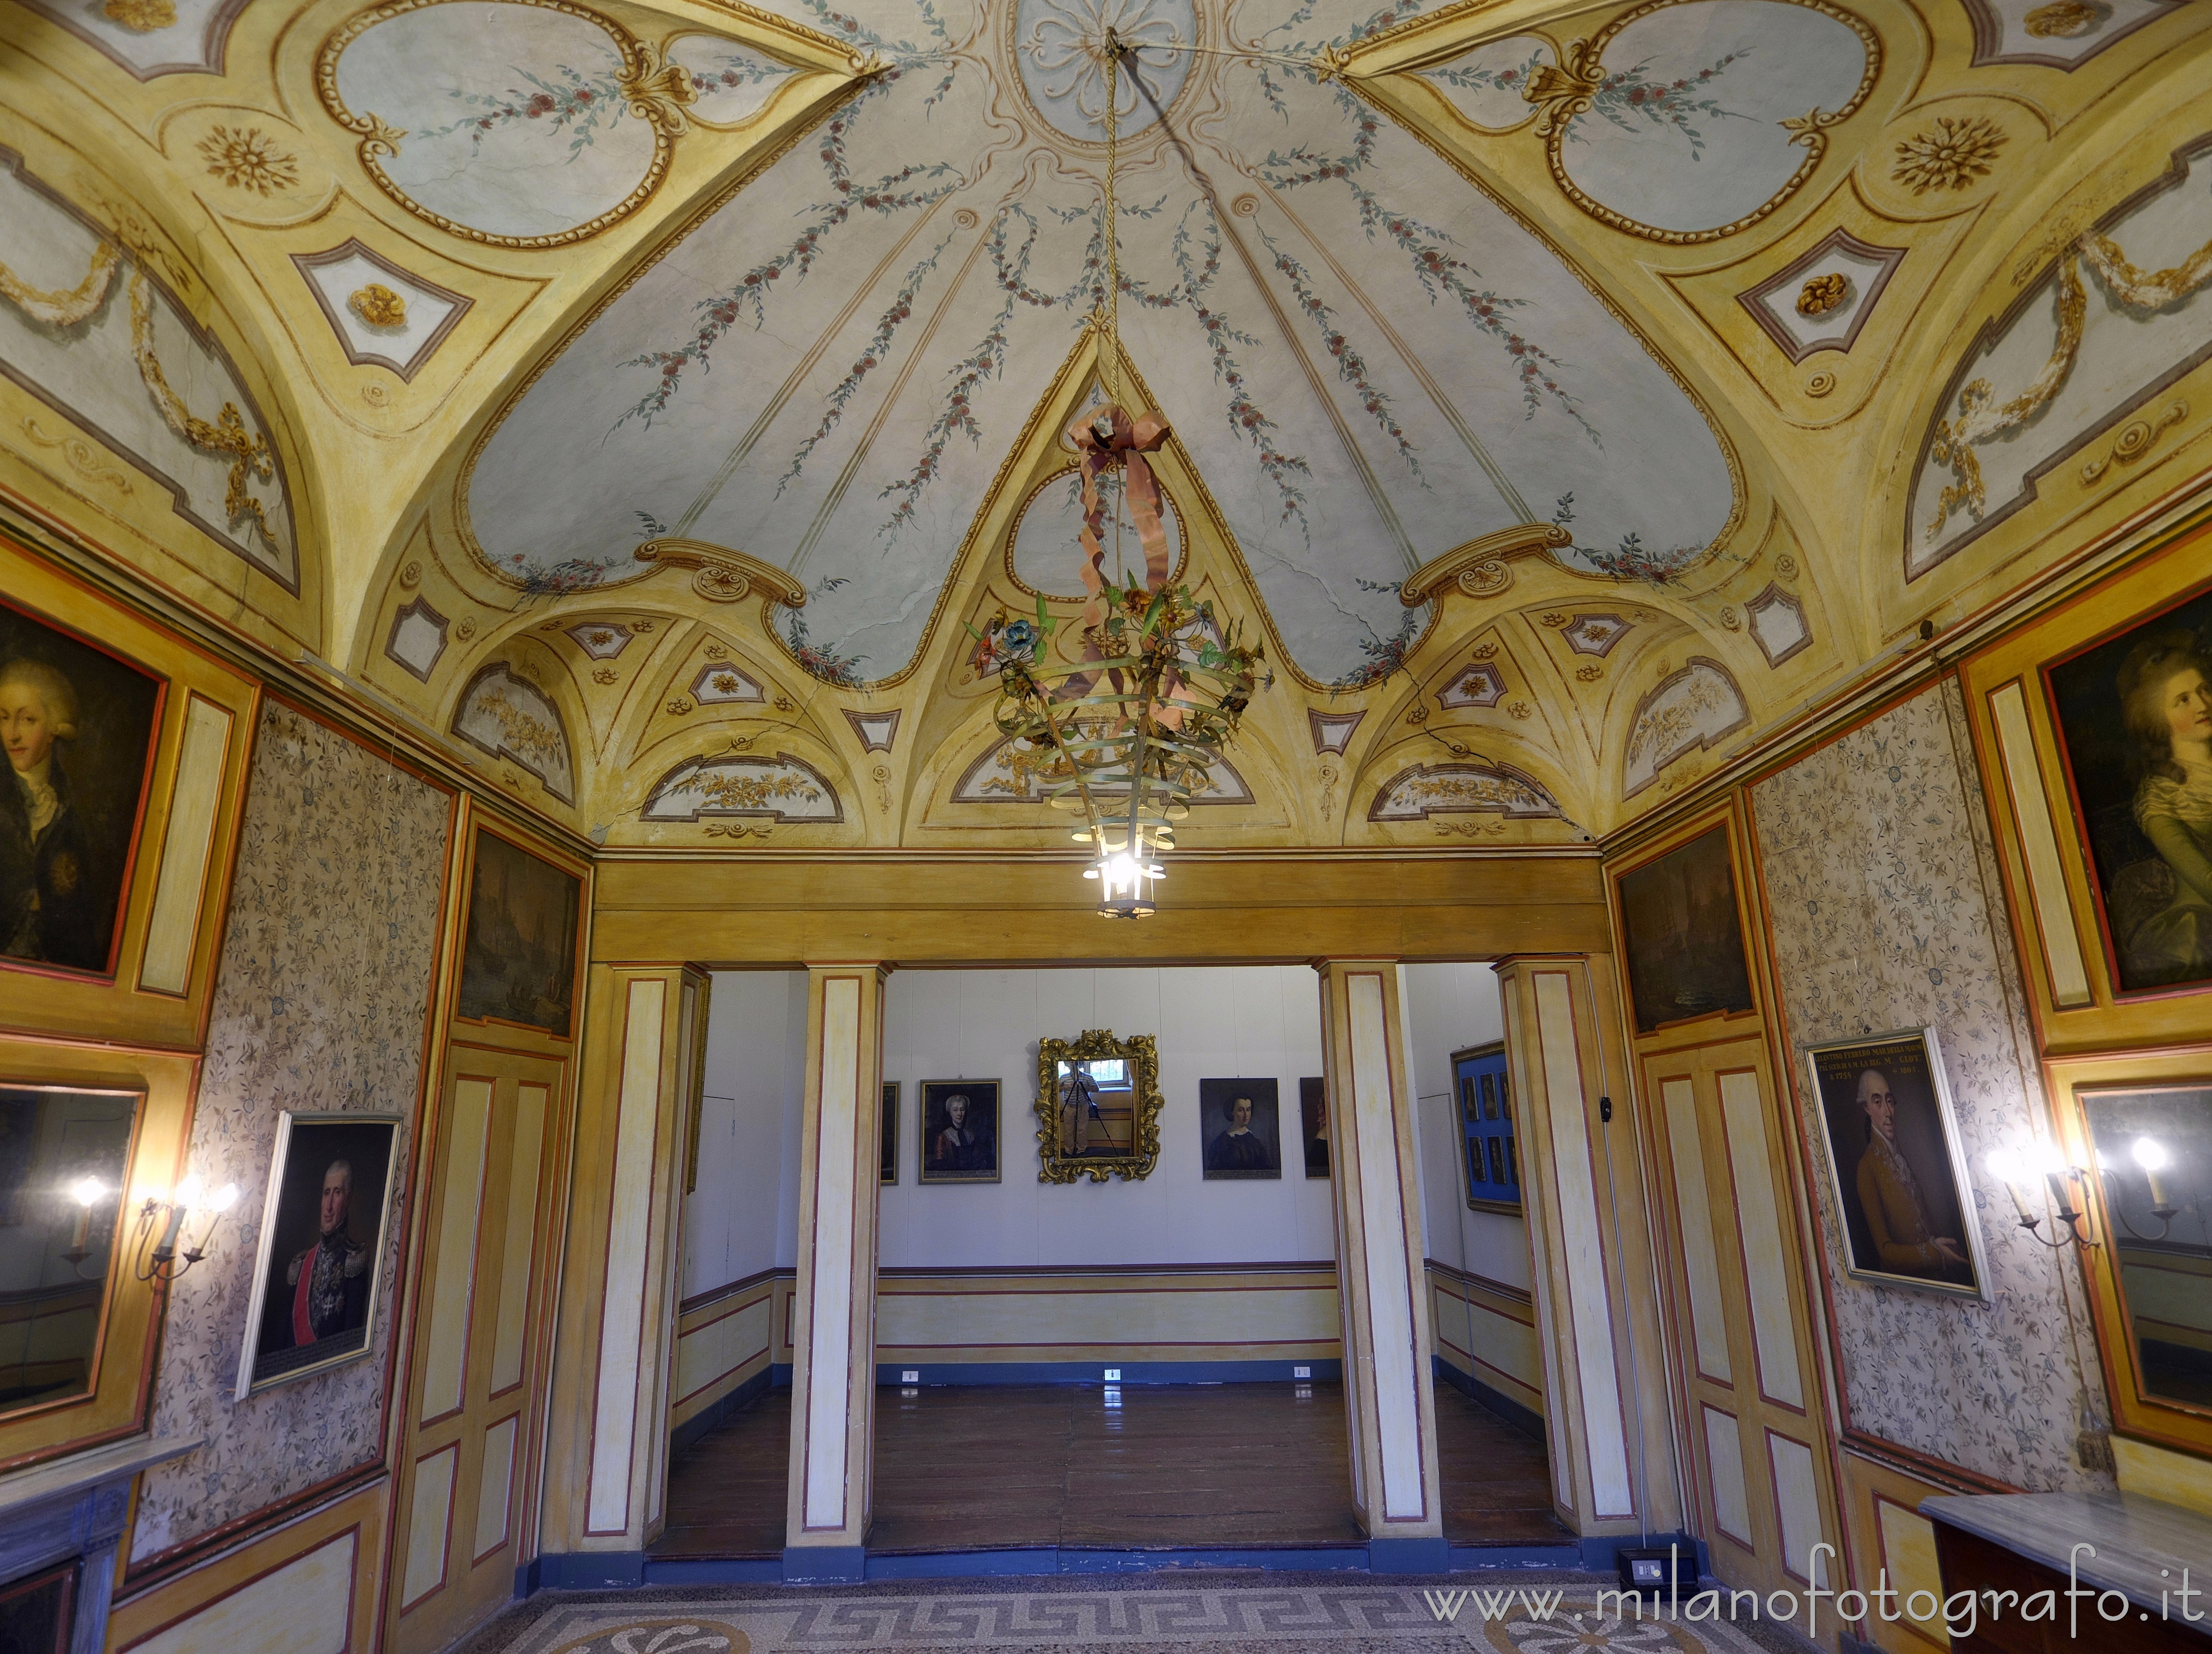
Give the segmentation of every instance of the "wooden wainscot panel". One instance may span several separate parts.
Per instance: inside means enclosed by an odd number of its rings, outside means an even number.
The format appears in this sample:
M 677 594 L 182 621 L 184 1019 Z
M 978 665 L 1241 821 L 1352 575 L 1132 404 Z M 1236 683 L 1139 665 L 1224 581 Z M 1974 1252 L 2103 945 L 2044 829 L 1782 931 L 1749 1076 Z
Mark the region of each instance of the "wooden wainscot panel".
M 2197 892 L 2166 855 L 2212 857 L 2212 819 L 2191 799 L 2160 723 L 2191 671 L 2212 682 L 2203 629 L 2212 620 L 2212 587 L 2203 580 L 2212 526 L 2194 527 L 2157 546 L 2120 574 L 2088 588 L 1966 660 L 1960 674 L 2042 1050 L 2051 1055 L 2199 1040 L 2212 1017 L 2212 892 Z
M 1899 1592 L 1900 1604 L 1905 1593 L 1920 1589 L 1941 1591 L 1932 1524 L 1917 1511 L 1920 1501 L 1932 1494 L 1960 1492 L 1957 1486 L 1928 1481 L 1853 1452 L 1839 1455 L 1842 1502 L 1850 1560 L 1850 1585 L 1871 1591 L 1884 1582 Z M 1941 1618 L 1920 1623 L 1903 1618 L 1890 1622 L 1873 1614 L 1852 1629 L 1863 1642 L 1892 1654 L 1932 1654 L 1950 1645 L 1948 1633 Z
M 599 863 L 591 956 L 601 963 L 688 958 L 713 964 L 787 964 L 817 958 L 868 958 L 907 964 L 1073 960 L 1303 961 L 1317 956 L 1463 959 L 1515 951 L 1603 953 L 1609 946 L 1598 861 L 1591 852 L 1548 852 L 1179 856 L 1155 918 L 1139 927 L 1098 923 L 1076 858 L 891 855 L 621 857 Z
M 37 911 L 28 909 L 29 887 L 0 893 L 0 1027 L 178 1049 L 193 1046 L 204 1026 L 259 687 L 173 633 L 83 585 L 0 533 L 0 704 L 28 712 L 49 730 L 25 755 L 55 791 L 54 814 L 36 832 Z M 33 836 L 14 785 L 0 802 L 0 833 Z
M 385 1485 L 380 1481 L 179 1576 L 117 1603 L 111 1616 L 108 1646 L 118 1654 L 197 1654 L 213 1649 L 225 1654 L 360 1654 L 372 1646 L 385 1541 Z
M 198 1063 L 191 1055 L 104 1044 L 0 1034 L 0 1088 L 56 1087 L 95 1092 L 135 1092 L 139 1096 L 119 1188 L 94 1204 L 89 1215 L 110 1238 L 106 1274 L 87 1283 L 85 1309 L 95 1314 L 98 1329 L 86 1361 L 86 1387 L 48 1401 L 0 1409 L 0 1472 L 143 1429 L 161 1304 L 155 1286 L 135 1278 L 139 1215 L 129 1192 L 145 1186 L 167 1190 L 183 1176 L 188 1124 Z

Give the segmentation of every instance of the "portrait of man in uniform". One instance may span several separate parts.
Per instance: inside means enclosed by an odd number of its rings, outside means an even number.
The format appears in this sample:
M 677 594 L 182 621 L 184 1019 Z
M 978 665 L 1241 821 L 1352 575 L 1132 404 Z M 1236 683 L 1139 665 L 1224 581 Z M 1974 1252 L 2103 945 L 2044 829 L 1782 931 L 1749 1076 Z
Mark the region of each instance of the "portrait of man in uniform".
M 267 1218 L 264 1225 L 252 1346 L 240 1392 L 366 1353 L 370 1341 L 386 1223 L 390 1170 L 398 1122 L 392 1116 L 287 1114 L 280 1131 Z
M 1982 1295 L 1984 1275 L 1971 1189 L 1931 1031 L 1919 1030 L 1814 1048 L 1808 1055 L 1819 1094 L 1836 1202 L 1841 1217 L 1848 1271 L 1856 1278 Z
M 1280 1179 L 1281 1157 L 1277 1080 L 1267 1079 L 1201 1079 L 1200 1083 L 1200 1122 L 1203 1148 L 1203 1177 L 1206 1180 Z

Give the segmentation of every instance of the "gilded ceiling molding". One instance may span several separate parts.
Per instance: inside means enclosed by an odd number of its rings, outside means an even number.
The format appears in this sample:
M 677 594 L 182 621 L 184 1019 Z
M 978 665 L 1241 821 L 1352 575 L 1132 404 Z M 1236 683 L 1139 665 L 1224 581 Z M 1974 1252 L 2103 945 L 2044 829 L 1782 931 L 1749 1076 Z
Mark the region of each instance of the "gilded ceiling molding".
M 1508 558 L 1571 545 L 1572 534 L 1556 522 L 1520 523 L 1472 540 L 1425 563 L 1399 587 L 1400 602 L 1410 609 L 1443 595 L 1448 587 L 1471 597 L 1494 596 L 1504 591 L 1512 581 Z
M 698 595 L 714 603 L 734 603 L 744 599 L 757 584 L 768 609 L 780 603 L 793 609 L 803 606 L 808 599 L 805 587 L 783 570 L 744 552 L 701 541 L 678 538 L 661 538 L 643 542 L 632 554 L 637 562 L 696 569 L 691 586 Z

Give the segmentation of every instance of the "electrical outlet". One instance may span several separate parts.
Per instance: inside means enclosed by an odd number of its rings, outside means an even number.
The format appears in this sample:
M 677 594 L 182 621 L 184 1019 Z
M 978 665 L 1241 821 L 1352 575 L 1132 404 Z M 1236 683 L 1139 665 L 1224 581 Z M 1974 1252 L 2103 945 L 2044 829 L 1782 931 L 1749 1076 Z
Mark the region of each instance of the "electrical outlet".
M 1295 1365 L 1293 1369 L 1293 1377 L 1298 1379 L 1310 1379 L 1311 1376 L 1311 1367 L 1307 1365 Z
M 1109 1383 L 1118 1383 L 1121 1377 L 1121 1370 L 1118 1368 L 1107 1368 L 1103 1370 L 1103 1381 Z
M 901 1370 L 901 1383 L 909 1384 L 919 1383 L 919 1370 Z

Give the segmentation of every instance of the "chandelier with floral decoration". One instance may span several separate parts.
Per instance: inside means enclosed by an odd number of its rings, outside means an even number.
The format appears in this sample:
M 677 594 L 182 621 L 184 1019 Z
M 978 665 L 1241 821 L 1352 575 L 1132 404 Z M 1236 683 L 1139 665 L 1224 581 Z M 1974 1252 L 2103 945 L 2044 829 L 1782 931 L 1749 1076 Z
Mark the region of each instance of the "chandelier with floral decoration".
M 1193 795 L 1210 785 L 1212 769 L 1263 678 L 1264 649 L 1240 641 L 1238 622 L 1221 623 L 1210 601 L 1195 598 L 1188 584 L 1170 584 L 1171 562 L 1158 485 L 1149 459 L 1170 433 L 1158 413 L 1130 411 L 1123 397 L 1118 326 L 1119 271 L 1115 175 L 1118 155 L 1117 75 L 1133 46 L 1109 27 L 1104 33 L 1106 156 L 1103 196 L 1107 281 L 1094 316 L 1103 400 L 1069 426 L 1066 438 L 1080 456 L 1083 526 L 1079 537 L 1086 601 L 1062 665 L 1049 652 L 1060 623 L 1039 597 L 1035 618 L 998 616 L 975 636 L 975 666 L 1000 677 L 999 728 L 1038 759 L 1048 802 L 1081 816 L 1071 836 L 1091 854 L 1085 877 L 1098 881 L 1101 915 L 1132 919 L 1155 912 L 1153 890 Z M 1115 471 L 1143 553 L 1143 573 L 1107 575 L 1103 477 Z

